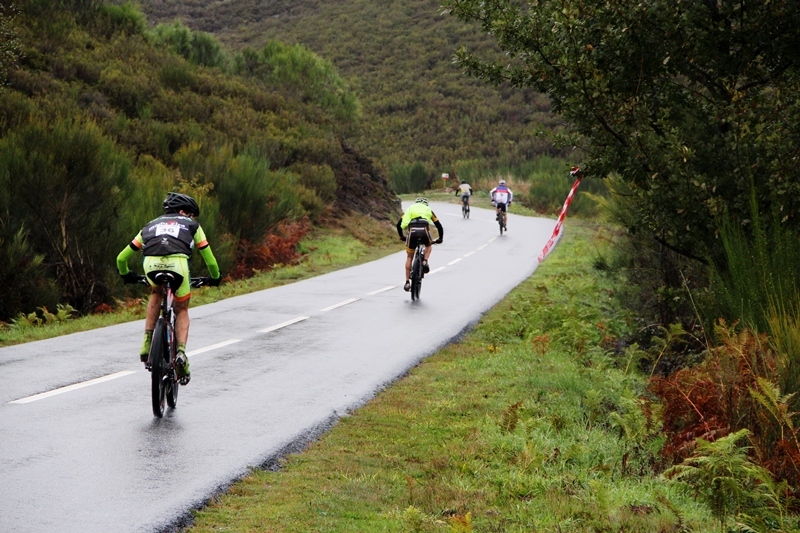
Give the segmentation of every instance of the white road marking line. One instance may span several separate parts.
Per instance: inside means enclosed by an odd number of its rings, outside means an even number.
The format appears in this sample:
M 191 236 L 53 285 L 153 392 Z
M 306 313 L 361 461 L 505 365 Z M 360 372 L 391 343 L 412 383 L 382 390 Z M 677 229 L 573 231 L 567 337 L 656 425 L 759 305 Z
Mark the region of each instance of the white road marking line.
M 478 251 L 482 250 L 488 246 L 488 244 L 485 244 L 483 245 L 479 247 L 478 247 L 476 251 Z
M 266 333 L 274 331 L 288 326 L 305 320 L 311 317 L 308 316 L 300 316 L 273 326 L 257 331 L 261 333 Z
M 464 258 L 469 257 L 475 254 L 477 252 L 473 251 L 471 252 L 470 252 L 464 255 Z
M 436 269 L 429 272 L 427 275 L 431 275 L 436 273 L 445 269 L 447 267 L 440 267 Z
M 195 350 L 187 352 L 187 356 L 192 356 L 197 355 L 203 353 L 235 343 L 240 342 L 240 339 L 232 339 L 227 341 L 226 341 Z
M 499 237 L 496 236 L 492 238 L 487 242 L 490 243 L 494 241 Z
M 458 258 L 448 263 L 447 262 L 447 266 L 451 266 L 461 261 L 464 258 Z
M 320 310 L 320 312 L 326 312 L 355 302 L 359 300 L 358 298 L 352 298 L 333 305 Z
M 121 371 L 109 375 L 79 383 L 63 387 L 16 400 L 8 402 L 14 404 L 23 404 L 28 403 L 75 390 L 122 377 L 135 373 L 137 371 Z
M 392 286 L 388 286 L 378 290 L 367 293 L 367 295 L 371 295 L 370 296 L 378 294 L 384 292 L 388 291 L 397 287 L 398 286 L 393 285 Z

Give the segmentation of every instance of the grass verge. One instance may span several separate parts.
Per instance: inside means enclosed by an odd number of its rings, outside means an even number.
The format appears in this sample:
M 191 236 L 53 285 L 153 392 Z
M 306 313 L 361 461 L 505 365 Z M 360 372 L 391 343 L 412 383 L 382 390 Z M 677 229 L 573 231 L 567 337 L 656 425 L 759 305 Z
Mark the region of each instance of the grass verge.
M 222 284 L 219 288 L 207 287 L 192 290 L 192 307 L 317 276 L 328 272 L 371 261 L 403 249 L 402 244 L 397 241 L 394 228 L 365 216 L 351 216 L 338 220 L 335 227 L 316 228 L 300 242 L 298 249 L 302 256 L 296 264 L 281 265 L 250 278 Z M 90 315 L 36 325 L 23 320 L 10 324 L 0 323 L 0 347 L 40 340 L 145 318 L 147 288 L 138 287 L 130 290 L 131 299 L 120 301 L 113 312 Z M 141 267 L 133 269 L 141 272 Z
M 450 532 L 615 531 L 638 532 L 709 531 L 717 528 L 708 512 L 654 474 L 660 444 L 658 417 L 643 407 L 645 378 L 636 372 L 625 352 L 611 351 L 628 332 L 629 319 L 612 301 L 616 281 L 591 266 L 613 243 L 613 235 L 604 227 L 585 222 L 570 222 L 558 247 L 531 277 L 491 311 L 459 342 L 431 356 L 303 451 L 283 459 L 280 471 L 255 471 L 198 513 L 190 533 L 229 531 L 291 532 Z

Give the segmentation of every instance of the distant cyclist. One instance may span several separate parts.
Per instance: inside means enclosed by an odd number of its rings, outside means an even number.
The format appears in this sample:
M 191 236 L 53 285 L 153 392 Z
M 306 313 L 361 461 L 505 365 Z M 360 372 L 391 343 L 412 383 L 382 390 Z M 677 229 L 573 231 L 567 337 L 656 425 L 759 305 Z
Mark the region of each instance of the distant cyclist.
M 202 228 L 195 219 L 201 212 L 194 198 L 184 194 L 169 192 L 163 203 L 164 214 L 146 224 L 133 240 L 117 257 L 117 268 L 125 283 L 138 283 L 138 276 L 128 268 L 128 259 L 141 250 L 144 256 L 144 269 L 146 276 L 149 272 L 167 270 L 179 274 L 183 280 L 175 295 L 176 337 L 178 342 L 177 359 L 179 377 L 182 385 L 188 384 L 190 377 L 189 362 L 185 352 L 189 328 L 190 273 L 188 262 L 195 244 L 203 258 L 212 279 L 210 285 L 218 287 L 221 277 L 219 268 Z M 162 290 L 148 277 L 151 288 L 146 317 L 144 342 L 140 351 L 140 361 L 147 362 L 154 330 L 162 300 Z
M 456 190 L 455 195 L 461 195 L 462 203 L 469 206 L 469 198 L 472 194 L 472 188 L 467 184 L 466 180 L 462 180 L 460 185 Z
M 496 214 L 503 213 L 503 225 L 507 228 L 507 211 L 513 199 L 513 193 L 506 185 L 506 180 L 501 179 L 498 186 L 492 189 L 490 193 L 491 198 L 496 207 Z
M 397 223 L 397 230 L 401 240 L 405 241 L 407 255 L 405 266 L 405 282 L 404 289 L 407 293 L 411 288 L 410 276 L 413 254 L 419 242 L 424 243 L 426 247 L 424 252 L 423 273 L 430 272 L 428 260 L 431 254 L 433 243 L 439 244 L 443 242 L 443 228 L 439 220 L 429 207 L 427 199 L 421 197 L 416 199 L 414 204 L 408 207 L 401 218 Z M 430 233 L 430 222 L 437 227 L 439 237 L 434 242 Z M 408 230 L 407 238 L 403 233 L 404 228 Z

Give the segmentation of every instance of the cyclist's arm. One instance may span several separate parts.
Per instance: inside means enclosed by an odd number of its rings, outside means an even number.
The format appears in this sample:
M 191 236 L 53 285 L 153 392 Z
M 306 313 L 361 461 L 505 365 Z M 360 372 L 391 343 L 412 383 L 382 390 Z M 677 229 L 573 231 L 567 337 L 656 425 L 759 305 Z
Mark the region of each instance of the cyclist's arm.
M 220 276 L 220 272 L 217 261 L 212 251 L 210 246 L 208 244 L 204 247 L 198 249 L 205 263 L 210 274 L 213 279 L 218 279 Z
M 199 225 L 194 236 L 195 243 L 201 255 L 212 278 L 216 280 L 220 278 L 220 272 L 218 264 L 204 233 L 203 229 Z
M 142 237 L 141 232 L 117 255 L 116 263 L 118 271 L 121 275 L 125 275 L 129 272 L 128 261 L 135 253 L 141 250 Z
M 441 241 L 443 240 L 443 236 L 444 232 L 443 227 L 438 219 L 435 215 L 432 215 L 432 220 L 434 224 L 437 229 L 439 237 L 438 240 Z
M 397 230 L 400 238 L 405 238 L 403 233 L 402 222 L 403 218 L 399 219 L 396 225 Z

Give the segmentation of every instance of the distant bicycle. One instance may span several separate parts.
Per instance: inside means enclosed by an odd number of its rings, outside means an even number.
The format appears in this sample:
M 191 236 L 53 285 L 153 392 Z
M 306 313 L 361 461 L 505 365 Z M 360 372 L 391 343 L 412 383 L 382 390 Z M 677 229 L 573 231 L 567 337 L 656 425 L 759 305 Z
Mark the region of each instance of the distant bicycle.
M 463 218 L 468 219 L 470 214 L 469 196 L 464 195 L 463 197 L 462 195 L 462 214 Z
M 498 222 L 499 226 L 500 235 L 502 236 L 504 232 L 505 228 L 504 217 L 502 212 L 498 211 L 496 217 L 496 221 Z
M 146 368 L 151 372 L 151 392 L 152 408 L 154 416 L 160 418 L 164 415 L 166 405 L 174 409 L 177 404 L 179 381 L 176 359 L 177 351 L 177 342 L 175 334 L 175 313 L 173 308 L 174 294 L 184 279 L 179 274 L 169 271 L 154 271 L 149 274 L 154 283 L 162 287 L 163 295 L 161 307 L 161 315 L 158 319 L 154 331 Z M 210 278 L 190 278 L 190 285 L 195 288 L 209 284 Z M 139 283 L 150 286 L 145 276 L 139 276 Z
M 411 288 L 410 292 L 412 301 L 418 300 L 420 296 L 422 281 L 424 277 L 424 268 L 423 261 L 424 259 L 425 243 L 419 242 L 416 247 L 412 261 L 411 274 Z M 431 243 L 432 246 L 435 243 Z

